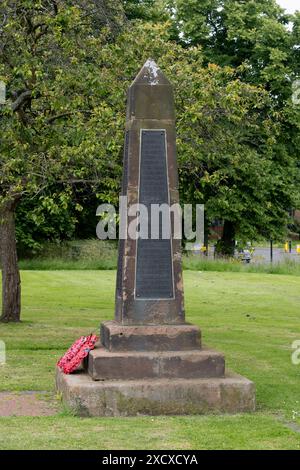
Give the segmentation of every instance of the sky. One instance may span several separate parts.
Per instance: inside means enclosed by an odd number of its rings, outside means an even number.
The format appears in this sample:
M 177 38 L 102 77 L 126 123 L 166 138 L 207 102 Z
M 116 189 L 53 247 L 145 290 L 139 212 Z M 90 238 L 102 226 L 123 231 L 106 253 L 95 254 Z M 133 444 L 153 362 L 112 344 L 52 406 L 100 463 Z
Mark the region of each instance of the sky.
M 300 10 L 300 4 L 299 0 L 277 0 L 277 3 L 281 5 L 284 8 L 290 13 L 292 13 L 296 10 Z

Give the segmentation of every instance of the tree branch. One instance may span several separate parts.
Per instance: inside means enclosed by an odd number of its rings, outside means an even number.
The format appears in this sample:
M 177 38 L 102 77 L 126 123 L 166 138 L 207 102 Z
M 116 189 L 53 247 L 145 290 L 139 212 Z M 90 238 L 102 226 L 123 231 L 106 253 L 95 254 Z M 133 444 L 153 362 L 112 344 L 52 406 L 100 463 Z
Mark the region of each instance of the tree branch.
M 51 117 L 47 120 L 48 124 L 50 124 L 59 119 L 70 116 L 76 114 L 76 112 L 79 112 L 85 114 L 92 114 L 92 112 L 88 110 L 74 110 L 76 111 L 72 111 L 59 114 Z
M 23 105 L 24 104 L 31 99 L 31 91 L 29 90 L 27 90 L 25 91 L 19 95 L 19 97 L 12 103 L 11 107 L 14 112 L 19 110 Z

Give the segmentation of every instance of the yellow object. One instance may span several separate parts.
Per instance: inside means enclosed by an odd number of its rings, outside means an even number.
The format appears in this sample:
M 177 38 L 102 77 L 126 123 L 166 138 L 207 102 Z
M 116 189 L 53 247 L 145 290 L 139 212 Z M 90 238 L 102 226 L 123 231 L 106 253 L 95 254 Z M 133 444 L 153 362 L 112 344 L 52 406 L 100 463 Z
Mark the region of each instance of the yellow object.
M 300 245 L 297 245 L 297 246 L 296 250 L 299 255 L 300 253 Z
M 287 241 L 284 246 L 284 250 L 287 254 L 289 251 L 289 244 Z

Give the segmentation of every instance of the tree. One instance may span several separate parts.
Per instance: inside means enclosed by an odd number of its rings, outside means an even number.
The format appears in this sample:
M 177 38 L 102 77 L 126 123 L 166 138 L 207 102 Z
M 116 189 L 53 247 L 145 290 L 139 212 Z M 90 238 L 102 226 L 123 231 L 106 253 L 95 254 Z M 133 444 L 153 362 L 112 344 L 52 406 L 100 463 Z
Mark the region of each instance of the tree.
M 53 185 L 35 197 L 22 197 L 16 207 L 16 234 L 18 250 L 21 255 L 32 253 L 38 253 L 42 248 L 42 243 L 45 239 L 54 241 L 73 238 L 77 234 L 82 237 L 94 235 L 95 205 L 94 195 L 87 186 L 83 188 L 76 187 L 76 191 L 72 190 L 72 195 L 67 202 L 59 197 L 60 188 Z M 161 14 L 162 8 L 156 0 L 132 0 L 121 2 L 110 2 L 103 0 L 81 0 L 76 2 L 64 1 L 65 5 L 72 6 L 76 5 L 82 12 L 90 18 L 93 32 L 97 36 L 104 27 L 107 31 L 106 40 L 110 43 L 122 29 L 126 22 L 125 13 L 128 20 L 132 21 L 137 18 L 157 20 L 162 18 Z M 48 204 L 48 195 L 51 199 L 51 204 Z M 122 2 L 125 10 L 123 11 L 121 7 Z
M 287 209 L 293 205 L 295 198 L 295 161 L 280 143 L 283 117 L 275 108 L 270 94 L 262 88 L 242 82 L 237 76 L 234 69 L 210 64 L 207 68 L 203 63 L 203 55 L 200 47 L 187 48 L 170 41 L 170 30 L 167 24 L 147 24 L 139 22 L 133 27 L 121 34 L 116 43 L 107 46 L 107 53 L 111 59 L 110 78 L 111 87 L 119 88 L 118 71 L 122 69 L 124 78 L 127 76 L 133 79 L 141 64 L 148 57 L 153 57 L 163 69 L 174 85 L 176 101 L 179 169 L 181 198 L 182 202 L 205 204 L 209 220 L 222 217 L 227 221 L 224 240 L 223 253 L 232 253 L 232 239 L 238 233 L 241 238 L 274 237 L 284 233 L 288 218 Z M 131 81 L 124 80 L 124 93 Z M 111 88 L 112 95 L 117 93 Z
M 251 85 L 245 84 L 235 78 L 234 70 L 211 65 L 197 84 L 192 80 L 185 85 L 186 98 L 189 102 L 188 108 L 183 114 L 178 126 L 179 147 L 178 152 L 182 156 L 180 172 L 186 202 L 192 200 L 205 204 L 208 220 L 224 218 L 225 222 L 224 235 L 219 247 L 221 253 L 225 255 L 232 254 L 234 240 L 237 234 L 243 239 L 254 239 L 260 236 L 267 238 L 283 235 L 288 218 L 287 210 L 293 203 L 295 196 L 295 162 L 282 148 L 280 156 L 278 143 L 281 133 L 280 115 L 273 109 L 272 102 L 267 92 Z
M 273 145 L 273 172 L 285 174 L 286 164 L 294 178 L 293 185 L 300 187 L 299 171 L 295 171 L 299 157 L 299 135 L 300 107 L 295 107 L 292 102 L 292 84 L 300 75 L 300 62 L 298 50 L 299 44 L 299 14 L 287 15 L 275 0 L 207 0 L 200 2 L 193 0 L 177 0 L 168 2 L 172 8 L 173 30 L 177 30 L 177 41 L 188 47 L 192 45 L 201 45 L 205 64 L 213 63 L 223 67 L 229 66 L 233 68 L 238 79 L 249 84 L 263 87 L 269 94 L 272 104 L 273 117 L 277 110 L 276 120 L 281 121 L 280 132 L 276 134 L 276 145 Z M 238 231 L 240 224 L 238 223 L 229 229 L 229 234 Z M 234 222 L 226 219 L 224 232 L 228 233 L 228 226 Z M 282 209 L 291 209 L 283 204 L 288 202 L 283 198 Z M 275 233 L 276 238 L 282 236 L 282 229 Z M 290 183 L 283 178 L 282 184 Z M 225 218 L 225 212 L 218 215 Z
M 1 107 L 0 178 L 0 219 L 2 286 L 2 312 L 1 321 L 19 321 L 21 291 L 15 237 L 15 211 L 21 199 L 31 197 L 55 213 L 58 203 L 65 207 L 70 203 L 74 188 L 88 186 L 107 199 L 116 195 L 116 173 L 120 172 L 119 163 L 121 148 L 116 145 L 114 139 L 115 135 L 114 116 L 99 71 L 108 65 L 97 61 L 103 45 L 112 40 L 112 17 L 102 13 L 109 11 L 107 2 L 98 0 L 91 2 L 76 2 L 49 0 L 28 1 L 5 0 L 1 3 L 0 10 L 1 25 L 0 30 L 0 79 L 7 85 L 7 104 Z M 118 2 L 112 2 L 116 25 L 123 21 L 122 10 Z M 52 194 L 46 191 L 52 186 L 56 186 L 56 193 Z
M 232 69 L 211 65 L 207 67 L 203 65 L 203 55 L 200 47 L 187 48 L 170 40 L 170 25 L 157 22 L 130 22 L 115 34 L 109 28 L 97 27 L 94 16 L 70 2 L 43 2 L 15 2 L 7 0 L 0 6 L 3 19 L 0 78 L 7 83 L 8 99 L 6 106 L 1 109 L 0 177 L 2 182 L 0 196 L 3 287 L 2 321 L 18 321 L 20 313 L 20 289 L 15 242 L 14 223 L 15 210 L 22 198 L 33 198 L 54 214 L 69 205 L 78 191 L 90 191 L 101 201 L 116 203 L 120 185 L 126 91 L 143 63 L 150 57 L 154 58 L 170 78 L 175 87 L 177 115 L 179 160 L 182 202 L 205 202 L 210 218 L 226 210 L 226 218 L 234 223 L 241 233 L 249 230 L 270 233 L 275 226 L 277 231 L 284 225 L 285 213 L 283 207 L 291 203 L 294 191 L 288 191 L 289 178 L 293 179 L 294 168 L 284 146 L 282 153 L 286 163 L 277 165 L 275 150 L 281 129 L 281 115 L 274 107 L 267 92 L 257 86 L 242 83 Z
M 155 21 L 162 22 L 168 18 L 168 15 L 165 9 L 165 4 L 164 0 L 122 0 L 124 12 L 128 20 L 132 21 L 139 19 L 145 21 Z

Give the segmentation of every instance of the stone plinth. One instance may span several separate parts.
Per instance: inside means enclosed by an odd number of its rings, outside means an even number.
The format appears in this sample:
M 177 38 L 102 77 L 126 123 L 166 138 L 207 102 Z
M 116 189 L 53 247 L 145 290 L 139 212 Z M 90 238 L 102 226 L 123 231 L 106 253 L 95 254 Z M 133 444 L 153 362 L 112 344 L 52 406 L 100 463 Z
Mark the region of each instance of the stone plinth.
M 229 413 L 252 412 L 255 408 L 255 390 L 252 382 L 238 375 L 228 374 L 223 378 L 181 379 L 172 379 L 114 380 L 94 381 L 87 373 L 82 372 L 66 375 L 57 370 L 56 382 L 58 390 L 62 393 L 63 401 L 77 414 L 83 416 L 125 416 L 148 415 L 191 415 L 211 413 Z
M 101 324 L 101 343 L 110 351 L 182 351 L 201 348 L 201 334 L 200 330 L 197 326 L 188 324 L 176 325 L 158 325 L 146 326 L 134 325 L 126 326 L 114 321 L 108 321 Z
M 212 350 L 204 349 L 185 351 L 131 351 L 111 352 L 100 346 L 99 346 L 89 354 L 88 365 L 88 371 L 91 377 L 95 380 L 124 380 L 156 378 L 198 378 L 223 377 L 225 372 L 225 361 L 223 355 Z

